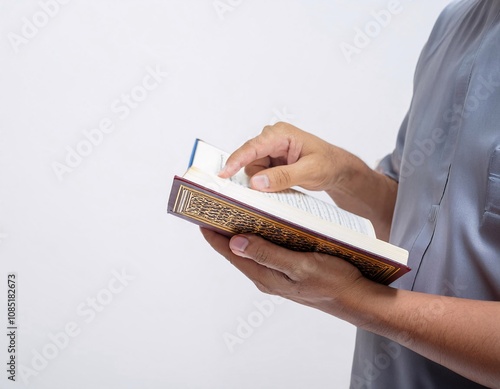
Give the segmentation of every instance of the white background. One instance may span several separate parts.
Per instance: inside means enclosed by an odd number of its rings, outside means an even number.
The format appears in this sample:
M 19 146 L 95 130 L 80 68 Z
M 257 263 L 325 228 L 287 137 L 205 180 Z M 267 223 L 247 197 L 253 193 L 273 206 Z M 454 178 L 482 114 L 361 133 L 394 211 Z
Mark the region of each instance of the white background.
M 41 388 L 348 388 L 355 328 L 331 316 L 290 302 L 275 304 L 206 244 L 195 226 L 167 214 L 166 207 L 172 176 L 185 172 L 194 139 L 199 137 L 230 152 L 269 123 L 283 119 L 354 152 L 372 166 L 393 148 L 398 127 L 410 102 L 413 72 L 419 53 L 446 1 L 401 1 L 400 10 L 349 63 L 340 48 L 342 42 L 353 44 L 356 32 L 375 20 L 372 12 L 387 9 L 388 1 L 306 0 L 223 0 L 228 10 L 218 13 L 212 0 L 86 0 L 72 0 L 44 19 L 41 5 L 52 1 L 0 1 L 0 362 L 0 388 L 22 387 Z M 7 381 L 7 272 L 17 272 L 17 383 Z M 64 163 L 68 152 L 86 139 L 82 132 L 96 128 L 104 117 L 114 122 L 114 132 L 105 135 L 80 164 L 59 179 L 52 166 Z M 168 73 L 127 115 L 115 112 L 122 95 L 141 85 L 150 67 Z M 237 336 L 238 325 L 250 319 L 263 319 L 230 350 L 224 336 Z M 13 35 L 22 36 L 23 26 L 34 19 L 42 26 L 22 43 L 13 44 Z M 126 274 L 128 279 L 118 283 L 113 271 Z M 266 301 L 266 317 L 254 305 Z M 89 299 L 97 299 L 95 308 L 89 308 Z M 70 326 L 73 336 L 61 335 Z

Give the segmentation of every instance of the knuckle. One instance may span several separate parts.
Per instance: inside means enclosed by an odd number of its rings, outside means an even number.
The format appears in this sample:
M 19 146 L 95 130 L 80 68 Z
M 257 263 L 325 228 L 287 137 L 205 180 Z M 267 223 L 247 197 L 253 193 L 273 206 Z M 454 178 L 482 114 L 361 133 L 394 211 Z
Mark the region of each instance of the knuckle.
M 276 132 L 275 125 L 266 125 L 259 136 L 260 137 L 264 140 L 268 140 L 273 138 L 275 135 L 275 130 Z
M 291 182 L 291 178 L 290 173 L 286 170 L 282 169 L 278 169 L 273 173 L 274 182 L 280 186 L 287 185 Z
M 318 264 L 314 258 L 306 257 L 305 259 L 299 262 L 295 262 L 292 266 L 291 271 L 294 275 L 294 278 L 302 281 L 307 280 L 314 276 L 318 271 Z
M 282 121 L 279 121 L 271 125 L 266 125 L 263 129 L 262 133 L 266 133 L 268 135 L 278 132 L 286 132 L 290 125 L 290 124 L 287 123 Z
M 270 256 L 268 250 L 262 245 L 258 245 L 260 246 L 257 246 L 254 252 L 253 259 L 257 262 L 264 265 L 269 262 L 269 260 Z
M 253 137 L 255 138 L 252 138 L 248 140 L 244 143 L 244 147 L 251 147 L 255 146 L 258 142 L 258 137 Z
M 275 123 L 274 126 L 277 129 L 283 129 L 284 126 L 285 128 L 286 123 L 282 121 L 279 121 Z
M 287 130 L 289 128 L 290 124 L 286 122 L 282 121 L 279 121 L 275 123 L 274 126 L 277 130 Z
M 301 265 L 297 264 L 292 264 L 290 270 L 291 274 L 293 274 L 294 279 L 300 280 L 304 280 L 306 277 L 307 273 Z
M 262 133 L 268 133 L 272 131 L 274 126 L 272 125 L 268 125 L 264 126 L 264 127 L 262 131 Z
M 253 138 L 246 141 L 243 146 L 246 150 L 252 154 L 252 158 L 255 160 L 257 158 L 258 152 L 262 144 L 262 140 L 260 135 L 258 136 Z
M 304 271 L 309 275 L 311 275 L 316 274 L 319 270 L 319 265 L 317 261 L 312 258 L 307 258 L 309 259 L 304 262 L 303 267 Z

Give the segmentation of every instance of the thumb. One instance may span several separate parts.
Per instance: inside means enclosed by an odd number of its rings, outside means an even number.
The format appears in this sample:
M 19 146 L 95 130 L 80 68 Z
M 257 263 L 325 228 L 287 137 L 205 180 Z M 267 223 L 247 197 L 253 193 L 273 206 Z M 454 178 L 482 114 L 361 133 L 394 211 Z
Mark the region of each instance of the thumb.
M 293 186 L 302 186 L 307 183 L 314 171 L 310 171 L 305 157 L 295 163 L 288 165 L 282 165 L 262 170 L 250 178 L 250 182 L 251 188 L 257 190 L 265 192 L 275 192 L 289 188 Z
M 250 259 L 257 263 L 270 269 L 278 271 L 285 274 L 291 279 L 293 271 L 292 264 L 296 265 L 302 262 L 302 255 L 296 253 L 274 244 L 258 236 L 249 234 L 234 235 L 230 240 L 229 245 L 232 252 L 237 256 Z

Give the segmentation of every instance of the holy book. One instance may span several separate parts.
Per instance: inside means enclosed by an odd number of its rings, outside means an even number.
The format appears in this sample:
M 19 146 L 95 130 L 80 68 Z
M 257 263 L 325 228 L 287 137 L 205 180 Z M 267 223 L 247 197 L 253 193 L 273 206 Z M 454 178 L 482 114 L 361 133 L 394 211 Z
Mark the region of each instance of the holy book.
M 244 233 L 256 234 L 274 243 L 295 251 L 323 253 L 342 258 L 357 267 L 365 277 L 383 284 L 389 284 L 411 270 L 407 265 L 408 251 L 376 238 L 374 229 L 370 221 L 340 208 L 332 202 L 324 201 L 298 188 L 294 188 L 272 193 L 256 191 L 249 187 L 249 178 L 243 169 L 229 179 L 220 178 L 218 174 L 225 164 L 229 154 L 197 138 L 194 146 L 187 171 L 182 176 L 174 175 L 167 207 L 169 213 L 196 224 L 216 231 L 227 236 Z

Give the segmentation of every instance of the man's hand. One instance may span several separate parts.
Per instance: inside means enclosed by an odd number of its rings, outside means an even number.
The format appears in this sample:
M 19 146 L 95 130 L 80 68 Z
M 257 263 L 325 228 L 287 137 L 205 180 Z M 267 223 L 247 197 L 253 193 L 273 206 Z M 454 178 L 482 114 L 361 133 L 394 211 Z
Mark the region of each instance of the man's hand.
M 500 303 L 440 296 L 396 289 L 373 282 L 363 277 L 355 267 L 339 258 L 315 253 L 294 252 L 272 244 L 254 235 L 236 235 L 231 239 L 207 229 L 201 228 L 202 233 L 211 246 L 254 282 L 261 292 L 278 295 L 302 304 L 319 309 L 347 321 L 356 326 L 386 337 L 487 387 L 500 388 L 500 334 L 498 330 L 498 322 L 500 318 Z
M 356 267 L 339 258 L 317 253 L 307 253 L 291 251 L 271 243 L 255 235 L 237 235 L 229 239 L 224 236 L 207 229 L 201 228 L 202 233 L 209 244 L 249 278 L 262 292 L 281 296 L 307 306 L 313 307 L 346 319 L 351 318 L 350 312 L 357 306 L 359 298 L 363 298 L 364 286 L 373 282 L 362 276 Z
M 274 192 L 294 186 L 300 186 L 308 190 L 322 190 L 327 192 L 337 205 L 346 210 L 371 220 L 379 239 L 388 240 L 397 191 L 397 183 L 389 178 L 371 169 L 360 159 L 352 154 L 290 124 L 280 122 L 272 126 L 266 126 L 258 136 L 246 142 L 229 157 L 224 168 L 218 175 L 223 178 L 229 178 L 244 167 L 246 172 L 251 178 L 250 183 L 253 189 L 269 192 Z
M 309 190 L 328 190 L 334 188 L 342 179 L 344 172 L 342 168 L 346 166 L 344 160 L 350 158 L 351 154 L 342 149 L 332 145 L 313 135 L 303 131 L 287 123 L 279 122 L 272 126 L 266 126 L 260 135 L 248 141 L 232 154 L 228 160 L 225 167 L 219 174 L 222 178 L 228 178 L 244 167 L 247 174 L 252 177 L 251 182 L 252 188 L 260 191 L 273 192 L 289 188 L 293 186 L 300 186 Z
M 500 333 L 497 328 L 500 317 L 500 302 L 486 301 L 440 296 L 396 289 L 373 282 L 363 277 L 354 266 L 338 258 L 316 253 L 293 252 L 272 244 L 254 235 L 237 235 L 230 239 L 202 228 L 203 235 L 210 245 L 253 281 L 261 291 L 278 295 L 308 306 L 314 307 L 347 321 L 356 326 L 386 337 L 472 380 L 489 387 L 500 388 Z M 310 189 L 324 189 L 338 205 L 371 220 L 379 238 L 388 239 L 397 190 L 397 183 L 369 168 L 358 158 L 286 123 L 264 128 L 262 134 L 246 143 L 232 154 L 220 176 L 228 178 L 245 165 L 248 174 L 253 175 L 252 184 L 255 189 L 274 191 L 297 185 Z

